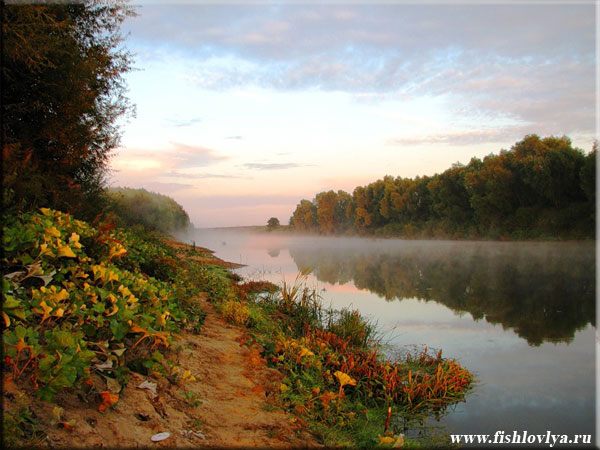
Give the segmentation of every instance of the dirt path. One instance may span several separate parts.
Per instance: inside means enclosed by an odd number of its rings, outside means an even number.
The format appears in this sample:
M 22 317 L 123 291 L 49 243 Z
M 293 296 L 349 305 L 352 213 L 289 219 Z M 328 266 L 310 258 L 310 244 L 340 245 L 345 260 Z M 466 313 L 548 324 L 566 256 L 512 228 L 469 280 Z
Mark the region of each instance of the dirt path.
M 99 446 L 106 447 L 135 447 L 139 446 L 174 447 L 267 447 L 271 448 L 316 446 L 317 445 L 303 429 L 300 422 L 277 408 L 272 401 L 280 383 L 280 374 L 266 366 L 257 349 L 247 346 L 245 332 L 224 322 L 207 302 L 199 300 L 208 314 L 199 335 L 186 334 L 172 347 L 182 346 L 176 357 L 182 369 L 189 369 L 197 380 L 179 386 L 171 384 L 164 378 L 159 381 L 156 399 L 150 392 L 135 388 L 147 378 L 134 373 L 121 392 L 118 403 L 104 412 L 98 412 L 96 403 L 85 404 L 75 396 L 64 395 L 57 397 L 57 403 L 64 408 L 62 421 L 76 420 L 72 431 L 47 424 L 48 443 L 52 446 L 83 447 Z M 170 432 L 170 437 L 160 442 L 152 442 L 150 437 L 160 432 Z M 39 418 L 46 422 L 51 415 L 52 405 L 39 405 L 47 416 Z M 188 392 L 188 401 L 184 400 L 184 391 Z

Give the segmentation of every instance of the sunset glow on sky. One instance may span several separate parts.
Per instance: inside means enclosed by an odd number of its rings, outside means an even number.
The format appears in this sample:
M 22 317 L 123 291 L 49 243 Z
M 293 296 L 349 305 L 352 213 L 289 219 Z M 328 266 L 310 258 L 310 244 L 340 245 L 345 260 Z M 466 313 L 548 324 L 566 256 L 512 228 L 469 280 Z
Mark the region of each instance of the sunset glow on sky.
M 407 177 L 440 173 L 455 163 L 507 149 L 527 134 L 570 136 L 575 146 L 589 152 L 595 135 L 595 4 L 431 4 L 388 2 L 374 4 L 346 3 L 285 3 L 253 2 L 217 4 L 198 2 L 141 3 L 137 17 L 125 21 L 124 31 L 130 33 L 124 45 L 134 54 L 136 70 L 127 75 L 130 98 L 138 114 L 123 125 L 123 139 L 112 160 L 112 186 L 141 187 L 171 196 L 186 209 L 196 227 L 248 225 L 263 225 L 274 215 L 285 225 L 301 198 L 312 199 L 317 192 L 332 189 L 351 190 L 387 175 Z

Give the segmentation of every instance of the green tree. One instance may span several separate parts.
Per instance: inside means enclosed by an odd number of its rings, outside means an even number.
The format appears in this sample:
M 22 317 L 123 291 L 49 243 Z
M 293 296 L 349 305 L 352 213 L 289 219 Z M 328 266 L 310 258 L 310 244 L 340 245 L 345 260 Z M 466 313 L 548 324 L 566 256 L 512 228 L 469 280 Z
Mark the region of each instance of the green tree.
M 128 226 L 141 225 L 147 229 L 168 232 L 184 230 L 192 226 L 188 214 L 175 200 L 167 196 L 142 189 L 120 188 L 112 188 L 108 190 L 109 208 L 118 218 L 119 225 Z
M 4 206 L 25 210 L 43 206 L 66 210 L 85 217 L 96 213 L 103 188 L 111 150 L 118 144 L 119 135 L 115 120 L 132 109 L 124 95 L 125 87 L 122 75 L 130 69 L 130 55 L 120 47 L 122 39 L 119 28 L 125 18 L 133 14 L 132 9 L 121 1 L 87 0 L 81 2 L 62 2 L 38 4 L 2 4 L 2 154 L 4 187 L 7 194 Z
M 267 227 L 269 231 L 273 231 L 272 230 L 277 228 L 280 226 L 280 222 L 278 218 L 272 217 L 268 220 L 267 225 Z

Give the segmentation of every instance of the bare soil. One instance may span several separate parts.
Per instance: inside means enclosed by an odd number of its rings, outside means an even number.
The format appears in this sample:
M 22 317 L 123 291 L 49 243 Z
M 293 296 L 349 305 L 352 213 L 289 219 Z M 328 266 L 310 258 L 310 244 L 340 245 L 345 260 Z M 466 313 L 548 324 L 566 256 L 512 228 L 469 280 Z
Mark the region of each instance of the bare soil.
M 171 347 L 180 347 L 173 355 L 182 369 L 189 369 L 197 380 L 174 385 L 163 377 L 158 379 L 132 374 L 127 385 L 120 392 L 118 402 L 103 412 L 98 411 L 98 401 L 67 393 L 58 395 L 55 404 L 63 408 L 61 420 L 65 422 L 75 420 L 71 430 L 51 422 L 53 406 L 26 396 L 48 438 L 43 445 L 55 447 L 229 447 L 246 448 L 253 447 L 270 448 L 313 447 L 318 445 L 304 429 L 303 420 L 288 415 L 277 406 L 277 395 L 281 377 L 281 373 L 267 367 L 257 347 L 247 345 L 245 331 L 223 321 L 207 301 L 198 299 L 208 315 L 199 335 L 185 334 Z M 157 397 L 145 390 L 136 388 L 145 380 L 158 383 Z M 12 384 L 5 394 L 5 402 L 23 395 Z M 169 432 L 171 437 L 159 442 L 153 442 L 150 437 L 161 432 Z M 183 392 L 191 393 L 187 402 Z

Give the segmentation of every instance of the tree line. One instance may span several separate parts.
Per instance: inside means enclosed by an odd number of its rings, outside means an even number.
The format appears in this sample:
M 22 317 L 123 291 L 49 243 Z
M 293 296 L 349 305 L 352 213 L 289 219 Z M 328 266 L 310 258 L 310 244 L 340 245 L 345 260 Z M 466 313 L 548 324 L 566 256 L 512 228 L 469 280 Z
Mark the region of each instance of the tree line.
M 112 188 L 108 190 L 110 199 L 110 209 L 116 215 L 119 225 L 124 226 L 141 225 L 147 229 L 156 230 L 164 232 L 177 231 L 184 230 L 192 226 L 188 215 L 181 205 L 171 198 L 167 196 L 142 189 L 120 188 Z
M 105 188 L 110 153 L 118 144 L 120 136 L 116 121 L 133 110 L 125 94 L 124 74 L 131 70 L 131 57 L 122 47 L 121 23 L 134 11 L 124 1 L 86 0 L 80 2 L 14 3 L 1 5 L 2 27 L 2 170 L 4 188 L 3 207 L 16 213 L 30 211 L 40 207 L 51 207 L 88 219 L 93 217 L 106 199 Z
M 596 144 L 588 154 L 572 146 L 571 140 L 566 136 L 541 138 L 536 135 L 528 135 L 510 149 L 486 156 L 483 160 L 474 157 L 467 165 L 457 163 L 440 174 L 410 178 L 388 176 L 367 185 L 356 187 L 352 194 L 341 190 L 318 193 L 312 201 L 302 199 L 290 219 L 290 228 L 303 232 L 331 234 L 395 236 L 409 238 L 547 238 L 551 237 L 572 238 L 591 238 L 595 234 Z

